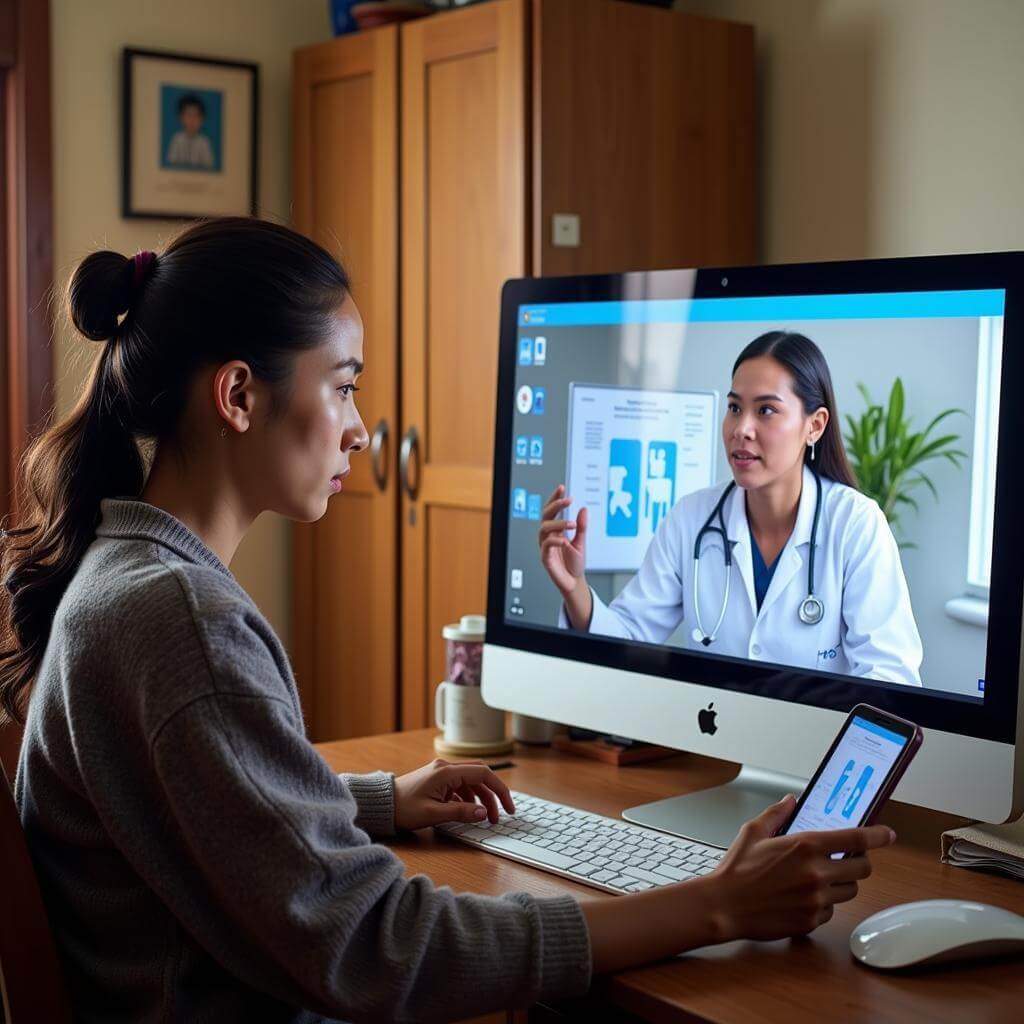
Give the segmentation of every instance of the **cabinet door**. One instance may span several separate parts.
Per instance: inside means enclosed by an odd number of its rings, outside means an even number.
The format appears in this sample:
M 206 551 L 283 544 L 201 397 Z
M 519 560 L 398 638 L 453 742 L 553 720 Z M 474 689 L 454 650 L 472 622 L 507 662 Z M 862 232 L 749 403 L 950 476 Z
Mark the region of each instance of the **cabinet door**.
M 402 417 L 412 491 L 404 487 L 401 502 L 402 570 L 402 728 L 426 725 L 433 692 L 444 673 L 443 623 L 485 610 L 500 294 L 505 279 L 526 274 L 526 7 L 522 0 L 496 1 L 402 25 Z
M 358 401 L 360 412 L 380 451 L 356 454 L 342 494 L 331 498 L 326 515 L 318 523 L 294 527 L 293 656 L 310 735 L 317 741 L 391 731 L 397 727 L 397 520 L 396 441 L 398 401 L 397 319 L 397 53 L 398 29 L 388 26 L 297 51 L 294 63 L 294 213 L 296 226 L 341 259 L 351 277 L 353 294 L 365 323 L 364 358 L 366 369 Z
M 597 0 L 561 0 L 536 4 L 532 116 L 538 152 L 534 190 L 533 271 L 544 276 L 752 263 L 755 258 L 754 39 L 752 26 L 641 5 Z M 579 244 L 555 244 L 553 217 L 570 212 L 578 216 Z

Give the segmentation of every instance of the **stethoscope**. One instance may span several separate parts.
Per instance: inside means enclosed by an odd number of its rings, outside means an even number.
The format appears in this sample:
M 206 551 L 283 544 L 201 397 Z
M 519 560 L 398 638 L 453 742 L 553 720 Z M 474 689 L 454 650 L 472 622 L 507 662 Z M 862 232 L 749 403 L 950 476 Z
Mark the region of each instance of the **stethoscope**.
M 732 545 L 726 534 L 723 510 L 725 502 L 736 487 L 735 481 L 730 481 L 696 538 L 694 549 L 693 592 L 693 604 L 697 625 L 692 632 L 692 640 L 708 647 L 716 638 L 725 616 L 729 600 L 732 559 Z M 699 590 L 699 571 L 702 541 L 707 534 L 718 534 L 722 539 L 725 568 L 725 587 L 721 608 L 716 622 L 710 633 L 705 630 L 701 618 L 698 596 Z M 808 563 L 808 592 L 797 612 L 802 623 L 811 626 L 816 625 L 822 620 L 824 613 L 824 603 L 814 592 L 814 563 L 822 490 L 820 478 L 815 471 L 816 499 L 810 539 L 810 551 Z M 713 524 L 717 518 L 718 526 Z

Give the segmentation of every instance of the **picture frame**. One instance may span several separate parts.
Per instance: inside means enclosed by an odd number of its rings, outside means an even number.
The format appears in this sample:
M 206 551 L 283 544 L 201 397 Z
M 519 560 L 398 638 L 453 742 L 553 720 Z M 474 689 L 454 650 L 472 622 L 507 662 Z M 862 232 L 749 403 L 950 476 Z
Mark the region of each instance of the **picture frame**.
M 201 219 L 205 217 L 256 214 L 258 210 L 259 64 L 131 47 L 123 49 L 122 76 L 122 216 L 137 219 Z

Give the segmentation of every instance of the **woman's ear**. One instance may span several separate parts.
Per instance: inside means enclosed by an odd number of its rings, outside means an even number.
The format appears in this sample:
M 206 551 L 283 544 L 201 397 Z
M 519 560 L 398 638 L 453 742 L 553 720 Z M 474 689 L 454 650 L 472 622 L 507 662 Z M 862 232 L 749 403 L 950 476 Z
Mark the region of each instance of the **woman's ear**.
M 829 422 L 829 411 L 823 406 L 816 410 L 810 417 L 810 428 L 808 438 L 810 442 L 817 443 L 821 438 Z
M 221 366 L 214 375 L 213 382 L 214 402 L 218 418 L 224 423 L 240 433 L 244 433 L 250 427 L 255 403 L 255 379 L 248 364 L 239 360 L 234 360 Z

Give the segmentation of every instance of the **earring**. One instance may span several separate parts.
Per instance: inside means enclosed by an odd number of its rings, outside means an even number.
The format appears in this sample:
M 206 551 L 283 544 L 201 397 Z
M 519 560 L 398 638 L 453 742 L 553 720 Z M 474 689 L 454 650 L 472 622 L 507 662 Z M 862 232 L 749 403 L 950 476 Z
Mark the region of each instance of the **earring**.
M 226 428 L 227 427 L 223 426 L 220 432 L 220 436 L 223 438 L 226 438 Z
M 810 444 L 810 460 L 812 463 L 815 459 L 815 442 L 811 441 Z

